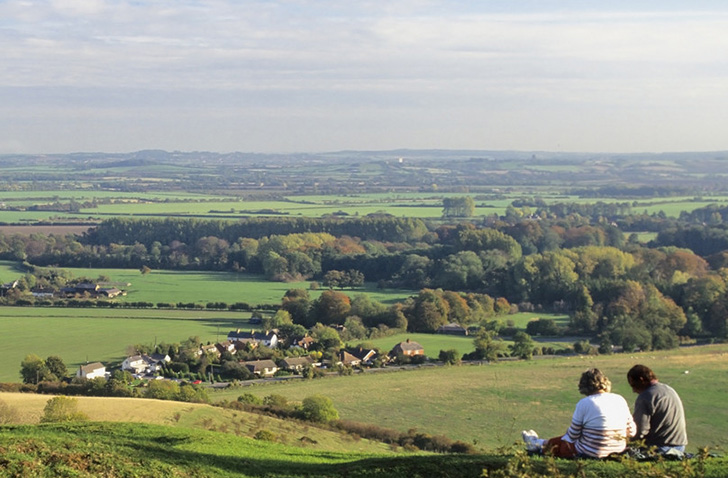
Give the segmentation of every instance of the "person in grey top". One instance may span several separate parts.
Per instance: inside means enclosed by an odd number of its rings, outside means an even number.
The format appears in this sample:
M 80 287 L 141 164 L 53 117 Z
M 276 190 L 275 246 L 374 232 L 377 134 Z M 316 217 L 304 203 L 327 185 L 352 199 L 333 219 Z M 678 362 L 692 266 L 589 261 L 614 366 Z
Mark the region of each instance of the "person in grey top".
M 676 391 L 668 385 L 659 382 L 653 371 L 645 365 L 636 365 L 629 370 L 627 375 L 628 381 L 634 392 L 638 394 L 635 403 L 633 416 L 637 426 L 636 440 L 643 440 L 648 447 L 656 447 L 659 453 L 666 453 L 672 450 L 684 452 L 687 442 L 686 422 L 682 402 Z

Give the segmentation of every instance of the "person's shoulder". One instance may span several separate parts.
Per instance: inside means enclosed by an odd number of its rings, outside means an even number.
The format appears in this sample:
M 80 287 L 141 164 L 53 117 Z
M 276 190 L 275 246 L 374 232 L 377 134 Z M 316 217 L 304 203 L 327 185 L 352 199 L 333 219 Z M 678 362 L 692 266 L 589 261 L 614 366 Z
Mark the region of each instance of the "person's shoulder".
M 677 393 L 674 388 L 667 384 L 661 382 L 657 382 L 654 387 L 655 391 L 659 391 L 663 393 L 673 394 L 677 395 Z
M 605 398 L 605 400 L 608 400 L 612 402 L 626 403 L 626 399 L 621 395 L 616 393 L 609 392 L 604 394 Z

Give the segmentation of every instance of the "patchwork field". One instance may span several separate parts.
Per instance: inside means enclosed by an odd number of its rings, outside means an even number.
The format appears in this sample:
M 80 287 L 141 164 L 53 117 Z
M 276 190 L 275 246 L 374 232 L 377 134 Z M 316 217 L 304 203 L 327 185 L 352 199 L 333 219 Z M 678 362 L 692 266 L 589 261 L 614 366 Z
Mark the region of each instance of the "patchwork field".
M 277 200 L 244 198 L 233 196 L 199 194 L 183 192 L 156 192 L 136 193 L 116 191 L 67 190 L 49 191 L 0 191 L 0 202 L 6 206 L 0 208 L 0 224 L 32 224 L 39 221 L 62 222 L 97 221 L 110 217 L 134 216 L 139 217 L 177 216 L 184 217 L 231 219 L 260 216 L 295 216 L 318 217 L 334 214 L 356 216 L 384 212 L 401 217 L 437 219 L 443 215 L 442 200 L 447 197 L 469 195 L 475 198 L 475 216 L 498 214 L 502 216 L 513 200 L 536 195 L 547 204 L 567 202 L 587 204 L 599 202 L 608 203 L 631 203 L 633 213 L 663 213 L 669 217 L 677 217 L 683 211 L 690 211 L 711 204 L 719 204 L 728 202 L 727 196 L 700 198 L 683 196 L 642 199 L 637 201 L 623 197 L 587 198 L 565 195 L 557 189 L 522 186 L 519 190 L 511 190 L 495 194 L 428 192 L 405 192 L 329 195 L 290 195 Z M 45 207 L 50 204 L 67 204 L 72 201 L 83 203 L 97 202 L 95 207 L 86 207 L 76 211 L 13 210 L 17 208 Z

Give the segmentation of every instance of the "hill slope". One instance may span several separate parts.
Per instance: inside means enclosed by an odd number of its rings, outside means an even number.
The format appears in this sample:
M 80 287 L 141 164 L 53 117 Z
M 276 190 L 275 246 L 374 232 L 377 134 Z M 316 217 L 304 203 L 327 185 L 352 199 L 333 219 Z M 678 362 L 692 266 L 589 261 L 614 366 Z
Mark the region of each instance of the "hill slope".
M 520 456 L 518 470 L 514 469 L 516 463 L 505 456 L 483 455 L 422 455 L 394 456 L 313 451 L 207 431 L 175 428 L 145 424 L 87 422 L 68 424 L 9 426 L 0 427 L 0 476 L 23 477 L 27 476 L 120 477 L 252 477 L 285 478 L 313 476 L 325 478 L 417 477 L 481 477 L 485 468 L 491 470 L 490 476 L 563 476 L 591 476 L 597 477 L 642 476 L 723 477 L 728 463 L 725 459 L 712 459 L 705 462 L 669 463 L 656 474 L 647 474 L 658 470 L 646 468 L 653 465 L 642 463 L 601 462 L 596 460 L 552 462 Z
M 251 438 L 261 431 L 268 433 L 277 440 L 293 446 L 303 447 L 323 452 L 334 451 L 345 453 L 370 453 L 387 454 L 392 453 L 392 448 L 384 443 L 357 438 L 331 430 L 326 430 L 307 423 L 276 418 L 243 411 L 225 409 L 208 405 L 158 400 L 134 398 L 99 397 L 75 397 L 78 402 L 78 409 L 93 421 L 106 422 L 144 423 L 172 427 L 216 431 L 232 435 Z M 27 393 L 0 393 L 0 405 L 4 404 L 12 410 L 12 418 L 8 422 L 20 425 L 31 425 L 39 423 L 46 403 L 53 396 Z

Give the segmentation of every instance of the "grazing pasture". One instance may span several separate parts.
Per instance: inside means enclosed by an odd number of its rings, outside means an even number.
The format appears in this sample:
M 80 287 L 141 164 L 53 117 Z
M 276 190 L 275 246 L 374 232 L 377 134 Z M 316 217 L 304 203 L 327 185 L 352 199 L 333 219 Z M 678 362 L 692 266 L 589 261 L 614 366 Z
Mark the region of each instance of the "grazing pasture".
M 728 425 L 728 407 L 724 403 L 725 392 L 728 388 L 728 345 L 711 345 L 666 351 L 606 356 L 574 356 L 478 365 L 427 367 L 405 371 L 383 371 L 305 381 L 298 381 L 246 388 L 245 390 L 261 397 L 275 392 L 295 401 L 314 394 L 324 394 L 332 399 L 342 418 L 370 423 L 403 431 L 413 428 L 432 434 L 442 434 L 492 449 L 520 441 L 520 430 L 533 428 L 542 436 L 548 437 L 563 434 L 568 426 L 576 402 L 581 398 L 577 389 L 578 379 L 585 368 L 596 367 L 602 369 L 612 380 L 614 392 L 621 394 L 632 404 L 634 396 L 626 380 L 626 373 L 633 364 L 641 363 L 652 367 L 660 379 L 674 387 L 681 395 L 686 411 L 691 451 L 701 446 L 728 447 L 725 430 Z M 238 389 L 212 393 L 213 400 L 232 399 L 241 393 Z
M 68 268 L 76 277 L 83 276 L 94 278 L 105 274 L 115 283 L 132 285 L 124 287 L 128 292 L 127 296 L 119 298 L 123 301 L 172 302 L 193 302 L 202 304 L 218 301 L 229 303 L 244 302 L 252 305 L 267 304 L 279 304 L 286 291 L 294 288 L 309 289 L 310 285 L 309 281 L 287 282 L 274 282 L 257 275 L 229 272 L 204 272 L 157 270 L 144 275 L 133 269 L 84 269 Z M 378 289 L 374 283 L 367 283 L 362 288 L 342 290 L 348 295 L 367 294 L 373 299 L 387 304 L 400 301 L 417 292 L 412 291 L 391 289 Z M 326 288 L 309 291 L 311 298 L 316 299 Z
M 210 302 L 224 302 L 228 304 L 244 302 L 254 306 L 262 304 L 279 304 L 286 291 L 293 288 L 310 289 L 310 281 L 286 282 L 277 282 L 269 281 L 260 276 L 246 273 L 154 270 L 144 275 L 137 269 L 62 268 L 71 272 L 75 278 L 84 277 L 94 280 L 101 276 L 109 277 L 109 284 L 126 291 L 128 295 L 117 297 L 117 302 L 186 303 L 191 302 L 204 305 Z M 366 283 L 362 288 L 342 290 L 351 297 L 360 294 L 367 294 L 373 299 L 386 304 L 391 304 L 403 300 L 411 295 L 415 295 L 416 291 L 393 289 L 378 289 L 375 283 Z M 0 261 L 0 282 L 9 282 L 21 276 L 24 272 L 19 262 Z M 317 298 L 326 288 L 309 291 L 312 299 Z

